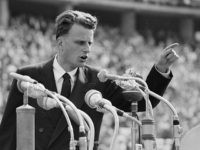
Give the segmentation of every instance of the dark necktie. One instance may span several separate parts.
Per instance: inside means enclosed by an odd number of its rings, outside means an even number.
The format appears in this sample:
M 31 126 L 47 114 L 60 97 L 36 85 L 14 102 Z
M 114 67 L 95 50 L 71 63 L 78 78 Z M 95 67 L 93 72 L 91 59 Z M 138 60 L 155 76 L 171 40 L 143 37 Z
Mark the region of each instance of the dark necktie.
M 71 92 L 71 88 L 70 75 L 67 73 L 66 72 L 63 76 L 63 80 L 64 78 L 61 91 L 61 95 L 62 95 L 67 98 L 69 97 Z M 60 118 L 62 113 L 61 108 L 54 108 L 52 109 L 51 109 L 49 113 L 50 113 L 50 119 L 53 126 L 54 129 L 56 127 L 58 122 Z
M 65 96 L 67 99 L 69 97 L 71 92 L 71 88 L 70 75 L 67 73 L 66 72 L 63 76 L 63 80 L 64 78 L 61 91 L 61 95 Z

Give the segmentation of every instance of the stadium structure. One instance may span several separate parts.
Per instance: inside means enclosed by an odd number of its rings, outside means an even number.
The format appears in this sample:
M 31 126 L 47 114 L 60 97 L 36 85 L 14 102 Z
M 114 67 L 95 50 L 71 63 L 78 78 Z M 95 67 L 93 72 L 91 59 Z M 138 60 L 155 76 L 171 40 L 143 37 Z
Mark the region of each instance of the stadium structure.
M 155 32 L 161 29 L 176 32 L 176 34 L 180 36 L 183 42 L 188 42 L 192 41 L 196 32 L 200 30 L 200 0 L 5 0 L 0 0 L 1 4 L 0 10 L 1 17 L 5 10 L 4 5 L 6 1 L 7 1 L 10 15 L 15 16 L 21 14 L 28 14 L 42 16 L 49 18 L 54 19 L 57 14 L 62 11 L 66 9 L 74 9 L 81 10 L 92 13 L 98 17 L 101 24 L 107 24 L 116 27 L 120 27 L 121 33 L 127 36 L 131 35 L 136 31 L 142 32 L 144 29 L 149 28 L 150 30 Z

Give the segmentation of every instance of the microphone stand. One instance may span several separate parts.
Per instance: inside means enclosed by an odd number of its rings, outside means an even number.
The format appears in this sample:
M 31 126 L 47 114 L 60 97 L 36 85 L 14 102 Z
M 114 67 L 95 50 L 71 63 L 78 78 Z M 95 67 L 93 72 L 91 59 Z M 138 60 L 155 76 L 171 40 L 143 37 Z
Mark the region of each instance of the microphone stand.
M 138 106 L 138 102 L 137 101 L 141 100 L 141 97 L 137 97 L 137 99 L 135 101 L 131 99 L 136 95 L 134 94 L 138 94 L 138 91 L 124 91 L 123 94 L 126 100 L 128 101 L 132 101 L 131 104 L 131 116 L 137 119 Z M 140 128 L 137 123 L 133 121 L 131 125 L 131 144 L 132 150 L 138 150 L 136 149 L 140 150 L 141 148 L 141 144 L 137 144 L 137 128 Z M 139 138 L 140 140 L 140 137 Z
M 132 139 L 131 143 L 132 141 L 132 146 L 133 150 L 135 150 L 136 146 L 135 148 L 137 139 L 137 133 L 136 135 L 137 131 L 137 124 L 134 122 L 132 122 L 131 131 Z M 137 118 L 137 114 L 136 114 L 138 111 L 138 106 L 137 102 L 134 102 L 134 100 L 131 104 L 131 113 L 132 117 Z
M 154 126 L 154 122 L 153 111 L 152 106 L 149 100 L 148 88 L 147 84 L 145 83 L 144 82 L 145 88 L 145 90 L 144 91 L 140 89 L 139 85 L 137 85 L 135 86 L 137 90 L 138 91 L 124 91 L 123 94 L 125 94 L 125 98 L 130 101 L 133 97 L 137 97 L 135 99 L 137 100 L 133 101 L 132 99 L 131 108 L 131 112 L 133 117 L 137 117 L 136 111 L 137 112 L 138 110 L 138 106 L 137 101 L 142 100 L 142 98 L 144 98 L 146 106 L 146 119 L 142 120 L 142 138 L 144 141 L 144 147 L 147 148 L 147 146 L 149 150 L 154 150 L 157 148 L 155 139 Z M 137 134 L 136 136 L 137 130 L 135 122 L 134 123 L 133 121 L 131 130 L 132 148 L 134 150 L 140 150 L 142 147 L 141 142 L 140 144 L 136 144 L 137 138 Z M 128 78 L 136 80 L 137 79 L 136 77 Z M 139 81 L 142 79 L 138 78 Z M 139 138 L 140 140 L 140 137 Z
M 146 105 L 146 115 L 145 119 L 142 120 L 142 136 L 144 148 L 146 150 L 157 150 L 156 138 L 155 133 L 155 123 L 154 119 L 152 106 L 149 99 L 148 87 L 146 87 L 144 91 L 142 90 L 137 86 L 137 88 L 141 93 L 142 94 L 144 99 L 145 99 Z
M 23 94 L 23 105 L 19 107 L 16 108 L 16 115 L 17 121 L 16 126 L 17 136 L 16 147 L 17 145 L 17 150 L 35 150 L 35 108 L 29 105 L 28 102 L 28 88 Z

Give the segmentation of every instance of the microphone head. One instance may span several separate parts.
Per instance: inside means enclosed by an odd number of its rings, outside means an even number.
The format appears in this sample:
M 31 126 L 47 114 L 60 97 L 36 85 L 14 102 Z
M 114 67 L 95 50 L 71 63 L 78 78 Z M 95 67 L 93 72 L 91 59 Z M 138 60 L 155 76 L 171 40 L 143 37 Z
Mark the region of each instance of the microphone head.
M 133 102 L 137 102 L 143 99 L 143 96 L 139 90 L 130 90 L 126 91 L 123 91 L 122 93 L 125 99 L 125 100 Z
M 85 98 L 84 98 L 87 105 L 91 108 L 96 108 L 97 106 L 96 105 L 96 101 L 97 103 L 99 99 L 102 99 L 102 96 L 100 92 L 96 90 L 92 89 L 93 90 L 89 90 L 85 95 Z
M 97 75 L 97 76 L 101 83 L 102 82 L 106 82 L 107 81 L 107 77 L 106 74 L 107 76 L 107 71 L 105 70 L 101 70 Z
M 44 98 L 38 99 L 37 100 L 37 104 L 42 108 L 46 110 L 50 110 L 51 109 L 59 106 L 55 100 L 51 98 L 45 97 Z
M 17 80 L 17 87 L 20 92 L 24 93 L 27 88 L 29 87 L 29 83 L 25 81 L 19 80 Z
M 16 79 L 19 80 L 28 82 L 33 83 L 37 83 L 37 81 L 26 75 L 22 75 L 14 72 L 11 72 L 10 75 L 11 76 Z

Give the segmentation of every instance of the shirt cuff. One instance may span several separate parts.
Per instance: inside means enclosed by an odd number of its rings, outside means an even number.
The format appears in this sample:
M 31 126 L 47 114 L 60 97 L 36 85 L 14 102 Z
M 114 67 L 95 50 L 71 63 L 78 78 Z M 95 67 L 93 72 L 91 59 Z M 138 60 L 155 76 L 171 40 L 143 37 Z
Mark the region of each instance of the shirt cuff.
M 154 66 L 155 68 L 158 73 L 159 73 L 166 78 L 170 78 L 170 69 L 168 69 L 166 73 L 160 72 L 154 64 Z

